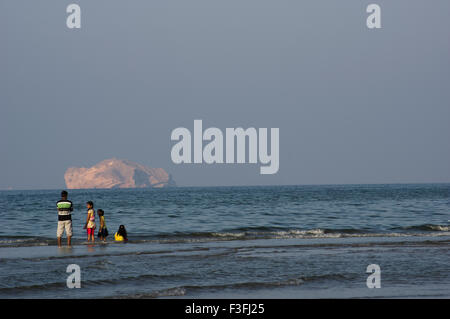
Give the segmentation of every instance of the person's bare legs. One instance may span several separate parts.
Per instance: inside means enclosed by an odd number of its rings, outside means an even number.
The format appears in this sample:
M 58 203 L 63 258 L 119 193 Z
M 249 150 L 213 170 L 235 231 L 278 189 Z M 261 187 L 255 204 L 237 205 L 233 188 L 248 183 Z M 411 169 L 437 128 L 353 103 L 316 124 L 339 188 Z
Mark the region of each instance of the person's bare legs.
M 71 246 L 71 236 L 67 236 L 67 245 L 70 246 Z
M 57 237 L 58 248 L 59 247 L 61 247 L 61 237 Z

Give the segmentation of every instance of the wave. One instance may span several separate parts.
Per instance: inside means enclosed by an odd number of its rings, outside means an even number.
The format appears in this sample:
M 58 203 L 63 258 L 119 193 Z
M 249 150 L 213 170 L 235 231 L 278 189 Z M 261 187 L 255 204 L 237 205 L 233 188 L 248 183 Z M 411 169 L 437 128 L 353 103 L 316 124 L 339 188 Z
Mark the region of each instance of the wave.
M 11 247 L 34 246 L 46 246 L 54 244 L 56 244 L 56 239 L 49 238 L 45 237 L 29 236 L 8 236 L 6 237 L 0 237 L 0 248 L 3 247 Z
M 400 229 L 408 231 L 408 230 L 415 231 L 427 231 L 438 232 L 443 231 L 441 232 L 446 232 L 450 231 L 450 229 L 449 225 L 440 225 L 428 224 L 425 224 L 421 225 L 417 225 L 413 226 L 401 227 Z
M 0 297 L 3 293 L 7 294 L 13 292 L 17 293 L 17 292 L 38 291 L 44 289 L 64 289 L 67 287 L 65 282 L 51 282 L 49 283 L 23 286 L 9 287 L 0 287 Z
M 450 235 L 450 227 L 446 225 L 424 224 L 420 225 L 401 227 L 395 227 L 385 231 L 374 231 L 367 229 L 355 229 L 351 228 L 331 229 L 322 228 L 312 229 L 294 229 L 279 227 L 243 227 L 231 229 L 226 229 L 222 231 L 200 232 L 185 232 L 163 233 L 151 235 L 141 234 L 130 235 L 129 243 L 176 243 L 199 242 L 240 240 L 275 239 L 304 239 L 327 238 L 375 237 L 400 237 L 423 236 L 427 237 L 432 236 L 446 236 Z M 18 236 L 14 237 L 6 237 L 0 238 L 0 247 L 45 246 L 56 245 L 56 240 L 51 238 L 41 237 L 35 237 Z M 79 245 L 86 244 L 84 240 L 74 238 L 72 241 L 73 245 Z
M 153 241 L 170 243 L 183 242 L 210 241 L 248 240 L 265 239 L 303 239 L 326 238 L 366 237 L 399 237 L 422 236 L 445 236 L 450 235 L 450 231 L 448 226 L 440 225 L 422 225 L 410 228 L 405 227 L 401 228 L 393 229 L 389 231 L 374 231 L 367 229 L 356 229 L 352 228 L 330 229 L 323 228 L 309 229 L 293 229 L 278 227 L 248 227 L 231 229 L 227 229 L 223 231 L 215 232 L 174 233 L 170 234 L 160 234 L 150 238 L 143 236 L 137 237 L 136 240 L 143 242 Z M 427 232 L 417 232 L 418 229 Z
M 133 276 L 123 277 L 115 279 L 84 280 L 83 279 L 82 286 L 85 287 L 114 286 L 118 284 L 134 282 L 141 282 L 144 280 L 158 280 L 162 281 L 170 279 L 183 279 L 185 275 L 181 274 L 145 274 Z M 59 282 L 47 282 L 39 284 L 35 284 L 16 286 L 9 286 L 4 283 L 0 285 L 0 295 L 3 293 L 25 292 L 30 291 L 46 289 L 66 289 L 67 287 L 65 282 L 57 281 Z
M 139 293 L 130 295 L 112 296 L 109 298 L 120 299 L 150 299 L 163 297 L 180 296 L 184 296 L 186 293 L 186 288 L 182 287 L 174 287 L 176 288 L 172 288 L 160 290 L 149 293 Z
M 111 296 L 111 298 L 128 298 L 126 299 L 135 298 L 139 299 L 154 298 L 173 296 L 185 296 L 188 292 L 211 291 L 236 290 L 253 290 L 269 288 L 276 288 L 292 286 L 299 286 L 310 282 L 339 281 L 346 281 L 350 279 L 354 279 L 353 275 L 339 273 L 335 274 L 330 274 L 302 276 L 281 280 L 268 281 L 252 282 L 240 282 L 227 284 L 207 285 L 188 285 L 169 288 L 148 293 L 131 294 L 118 296 Z

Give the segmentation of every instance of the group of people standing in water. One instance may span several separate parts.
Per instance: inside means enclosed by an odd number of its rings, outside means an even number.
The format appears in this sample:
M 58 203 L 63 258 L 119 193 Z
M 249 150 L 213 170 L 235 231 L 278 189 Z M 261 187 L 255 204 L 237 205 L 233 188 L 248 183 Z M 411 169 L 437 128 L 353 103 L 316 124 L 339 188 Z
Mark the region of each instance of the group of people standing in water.
M 57 203 L 58 217 L 57 238 L 58 246 L 61 246 L 61 237 L 65 231 L 67 238 L 67 245 L 71 247 L 72 227 L 72 223 L 71 214 L 73 210 L 73 206 L 72 202 L 68 200 L 68 193 L 64 189 L 61 193 L 61 199 Z M 86 203 L 87 209 L 87 218 L 84 227 L 87 232 L 87 241 L 94 243 L 95 241 L 95 232 L 96 228 L 94 204 L 91 200 Z M 106 242 L 106 238 L 108 235 L 108 231 L 106 225 L 104 213 L 103 209 L 98 209 L 97 214 L 100 222 L 99 229 L 97 236 L 101 241 Z M 127 233 L 124 225 L 120 225 L 118 230 L 114 236 L 115 241 L 128 241 Z

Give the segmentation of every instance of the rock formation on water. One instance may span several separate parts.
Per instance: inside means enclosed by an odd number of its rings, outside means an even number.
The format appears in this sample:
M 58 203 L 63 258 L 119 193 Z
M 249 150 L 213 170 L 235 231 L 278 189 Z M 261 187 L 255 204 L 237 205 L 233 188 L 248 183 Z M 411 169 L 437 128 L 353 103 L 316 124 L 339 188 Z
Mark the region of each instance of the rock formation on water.
M 128 160 L 121 160 L 113 158 L 105 160 L 89 168 L 82 168 L 72 167 L 67 169 L 64 176 L 67 189 L 107 188 L 137 188 L 164 187 L 175 186 L 175 183 L 167 172 L 161 168 L 150 168 Z

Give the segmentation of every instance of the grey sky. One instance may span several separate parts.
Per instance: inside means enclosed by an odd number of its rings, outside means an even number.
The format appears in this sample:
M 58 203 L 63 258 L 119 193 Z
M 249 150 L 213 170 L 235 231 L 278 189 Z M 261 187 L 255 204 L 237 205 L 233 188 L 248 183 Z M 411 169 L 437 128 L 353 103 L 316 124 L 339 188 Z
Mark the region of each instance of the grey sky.
M 154 167 L 163 167 L 172 174 L 179 185 L 227 185 L 430 182 L 450 182 L 450 2 L 446 0 L 346 1 L 243 0 L 49 1 L 1 0 L 0 8 L 0 188 L 59 188 L 64 186 L 63 173 L 69 166 L 89 166 L 109 157 L 125 158 Z M 170 158 L 170 132 L 181 125 L 193 130 L 193 119 L 203 119 L 203 127 L 280 127 L 280 169 L 277 175 L 259 175 L 259 165 L 174 165 Z M 74 1 L 82 8 L 82 30 L 70 30 L 65 26 L 65 7 Z M 365 7 L 375 2 L 382 7 L 382 30 L 368 30 L 365 25 Z

